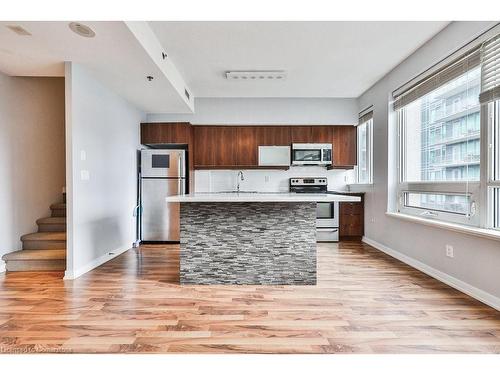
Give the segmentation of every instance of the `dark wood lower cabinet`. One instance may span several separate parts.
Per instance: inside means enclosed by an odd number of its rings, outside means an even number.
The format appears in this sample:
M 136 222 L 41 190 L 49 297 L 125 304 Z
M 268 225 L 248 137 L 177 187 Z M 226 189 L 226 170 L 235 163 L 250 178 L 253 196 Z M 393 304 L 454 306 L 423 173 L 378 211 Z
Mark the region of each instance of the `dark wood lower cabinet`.
M 361 197 L 361 202 L 340 202 L 339 207 L 339 235 L 341 240 L 360 239 L 364 234 L 364 194 L 349 194 Z

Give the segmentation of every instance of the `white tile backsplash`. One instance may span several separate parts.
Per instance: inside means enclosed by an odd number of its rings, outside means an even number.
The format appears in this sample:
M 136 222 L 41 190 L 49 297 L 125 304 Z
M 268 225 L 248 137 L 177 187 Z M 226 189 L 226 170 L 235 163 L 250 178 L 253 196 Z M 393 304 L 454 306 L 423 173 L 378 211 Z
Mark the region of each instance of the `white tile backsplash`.
M 240 184 L 240 189 L 246 191 L 273 192 L 284 192 L 289 190 L 289 178 L 294 177 L 328 177 L 328 190 L 347 190 L 347 185 L 353 183 L 355 179 L 355 175 L 353 170 L 327 170 L 322 167 L 306 166 L 308 167 L 292 167 L 288 170 L 256 170 L 252 169 L 242 170 L 244 174 L 244 180 Z M 208 192 L 229 191 L 236 190 L 238 170 L 195 170 L 195 192 Z

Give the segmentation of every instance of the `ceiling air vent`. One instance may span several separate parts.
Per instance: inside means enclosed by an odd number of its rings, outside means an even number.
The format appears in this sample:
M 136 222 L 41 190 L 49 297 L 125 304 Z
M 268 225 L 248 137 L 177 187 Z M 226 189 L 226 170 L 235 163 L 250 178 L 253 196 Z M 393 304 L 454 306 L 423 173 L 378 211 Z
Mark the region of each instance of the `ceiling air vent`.
M 280 81 L 286 79 L 287 75 L 286 71 L 280 70 L 273 70 L 269 71 L 230 71 L 226 72 L 226 79 L 233 81 L 261 81 L 265 80 Z
M 15 33 L 22 36 L 31 36 L 32 34 L 22 27 L 17 25 L 8 25 L 7 28 L 8 28 Z
M 81 23 L 76 22 L 72 22 L 69 24 L 69 28 L 74 32 L 79 35 L 83 37 L 91 38 L 95 36 L 96 35 L 94 31 L 89 27 Z

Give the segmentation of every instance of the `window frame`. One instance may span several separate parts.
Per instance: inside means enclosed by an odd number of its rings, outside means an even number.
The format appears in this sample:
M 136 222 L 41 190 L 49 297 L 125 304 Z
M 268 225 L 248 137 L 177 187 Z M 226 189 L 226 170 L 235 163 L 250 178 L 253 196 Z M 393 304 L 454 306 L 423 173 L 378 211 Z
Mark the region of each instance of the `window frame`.
M 500 99 L 488 103 L 482 104 L 481 109 L 484 114 L 483 119 L 484 126 L 487 130 L 486 148 L 487 152 L 487 165 L 485 169 L 486 179 L 484 198 L 487 203 L 486 217 L 484 219 L 485 225 L 488 229 L 492 229 L 500 231 L 500 223 L 494 219 L 496 215 L 497 219 L 500 215 L 497 209 L 500 211 L 500 207 L 496 207 L 495 189 L 500 189 L 500 103 Z M 494 225 L 496 221 L 497 226 Z
M 416 182 L 407 181 L 405 176 L 406 156 L 406 117 L 404 110 L 405 106 L 396 110 L 397 140 L 397 174 L 398 178 L 396 192 L 396 205 L 397 211 L 401 213 L 419 217 L 477 227 L 482 226 L 483 221 L 480 208 L 484 206 L 481 191 L 481 182 L 483 179 L 483 161 L 484 149 L 482 143 L 484 136 L 482 121 L 482 106 L 480 106 L 480 141 L 481 145 L 480 152 L 480 177 L 479 181 L 421 181 Z M 427 193 L 465 195 L 470 196 L 470 215 L 416 207 L 405 205 L 407 193 Z
M 479 233 L 483 235 L 487 232 L 496 239 L 500 237 L 498 233 L 500 229 L 500 130 L 498 130 L 497 154 L 492 154 L 493 145 L 492 140 L 494 132 L 492 127 L 500 128 L 500 86 L 491 88 L 484 86 L 483 64 L 485 60 L 485 45 L 500 36 L 500 23 L 497 23 L 480 35 L 474 38 L 439 61 L 425 69 L 413 78 L 393 90 L 389 113 L 390 122 L 393 132 L 391 136 L 394 148 L 391 150 L 394 162 L 392 169 L 394 175 L 389 174 L 390 195 L 387 214 L 399 217 L 400 207 L 400 199 L 403 185 L 401 183 L 401 148 L 399 119 L 397 115 L 402 104 L 401 97 L 409 93 L 427 80 L 439 75 L 443 70 L 464 58 L 468 60 L 473 66 L 477 62 L 474 56 L 477 50 L 480 54 L 479 65 L 481 69 L 481 84 L 479 97 L 480 127 L 480 156 L 479 183 L 468 184 L 475 197 L 478 214 L 475 223 L 465 223 L 468 225 L 455 225 L 455 221 L 440 217 L 435 220 L 422 217 L 417 213 L 409 215 L 401 214 L 401 217 L 409 220 L 447 228 L 452 227 L 466 233 Z M 494 99 L 499 110 L 494 125 L 489 106 Z M 499 167 L 496 181 L 492 176 L 492 169 L 495 164 Z M 419 187 L 410 183 L 406 186 L 409 190 Z M 497 227 L 493 226 L 495 211 L 496 210 Z M 493 189 L 497 189 L 496 197 L 493 197 Z M 446 189 L 455 189 L 450 184 Z M 434 186 L 437 191 L 439 186 Z M 443 187 L 446 183 L 441 183 Z
M 357 164 L 355 174 L 356 172 L 356 185 L 373 185 L 373 115 L 372 117 L 358 125 L 356 131 L 356 138 L 357 144 L 356 148 Z M 366 124 L 366 162 L 368 173 L 368 181 L 360 182 L 360 170 L 359 166 L 360 156 L 360 128 Z

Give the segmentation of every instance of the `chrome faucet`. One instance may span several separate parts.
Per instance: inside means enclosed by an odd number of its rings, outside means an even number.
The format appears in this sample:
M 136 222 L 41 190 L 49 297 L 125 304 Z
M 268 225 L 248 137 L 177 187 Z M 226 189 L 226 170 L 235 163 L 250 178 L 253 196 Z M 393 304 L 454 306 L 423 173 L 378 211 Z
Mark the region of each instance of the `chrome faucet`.
M 239 194 L 240 190 L 240 182 L 243 181 L 244 181 L 244 176 L 242 171 L 240 170 L 237 175 L 237 191 Z

